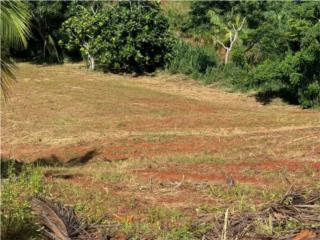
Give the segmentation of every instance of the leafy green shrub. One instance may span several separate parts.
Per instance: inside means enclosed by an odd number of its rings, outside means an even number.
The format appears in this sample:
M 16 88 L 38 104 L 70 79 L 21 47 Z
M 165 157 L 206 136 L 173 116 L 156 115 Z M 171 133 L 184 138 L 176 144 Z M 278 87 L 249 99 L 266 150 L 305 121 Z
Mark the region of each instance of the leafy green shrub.
M 245 49 L 242 47 L 236 46 L 233 51 L 232 54 L 232 62 L 236 65 L 240 67 L 244 68 L 248 65 L 248 61 L 246 55 Z
M 215 52 L 214 48 L 208 46 L 194 45 L 193 44 L 181 41 L 178 41 L 174 49 L 174 57 L 167 66 L 167 69 L 172 73 L 180 73 L 188 75 L 203 82 L 204 84 L 208 84 L 217 83 L 217 84 L 225 87 L 244 90 L 248 88 L 248 71 L 234 64 L 219 65 Z
M 168 21 L 161 12 L 159 4 L 152 2 L 125 2 L 113 6 L 100 11 L 95 14 L 85 8 L 80 11 L 77 16 L 73 16 L 63 23 L 61 31 L 65 33 L 64 39 L 59 42 L 68 49 L 79 48 L 89 61 L 91 69 L 94 69 L 96 63 L 105 70 L 115 72 L 150 72 L 159 67 L 163 67 L 170 56 L 172 48 L 173 38 L 169 31 Z
M 181 30 L 188 20 L 188 14 L 190 7 L 190 3 L 192 2 L 185 2 L 187 1 L 182 2 L 176 1 L 169 1 L 161 5 L 165 15 L 168 19 L 168 20 L 170 27 L 175 33 L 180 34 L 179 30 Z
M 207 84 L 217 83 L 218 85 L 232 89 L 243 90 L 247 90 L 249 86 L 248 83 L 248 72 L 242 68 L 233 64 L 228 64 L 224 66 L 220 66 L 216 68 L 212 68 L 211 70 L 206 73 L 203 79 L 204 83 Z
M 190 75 L 195 78 L 199 78 L 200 79 L 204 77 L 206 73 L 212 70 L 212 68 L 216 67 L 218 64 L 214 49 L 212 49 L 198 45 L 194 45 L 182 41 L 178 41 L 175 46 L 173 55 L 175 56 L 173 58 L 167 66 L 168 70 L 172 73 L 180 73 Z
M 253 85 L 257 87 L 262 91 L 281 91 L 285 90 L 295 97 L 302 106 L 306 108 L 318 105 L 320 104 L 320 70 L 319 66 L 320 62 L 320 23 L 318 23 L 308 31 L 302 41 L 302 49 L 293 54 L 288 54 L 283 60 L 275 61 L 268 60 L 258 66 L 254 73 L 251 81 Z
M 28 239 L 37 235 L 37 227 L 31 224 L 33 217 L 29 209 L 28 198 L 35 194 L 41 194 L 43 191 L 43 187 L 41 183 L 41 178 L 42 176 L 40 170 L 24 165 L 21 170 L 21 172 L 17 172 L 13 161 L 8 164 L 6 173 L 7 179 L 2 179 L 1 190 L 1 205 L 1 237 L 4 239 Z M 7 160 L 1 159 L 2 162 Z

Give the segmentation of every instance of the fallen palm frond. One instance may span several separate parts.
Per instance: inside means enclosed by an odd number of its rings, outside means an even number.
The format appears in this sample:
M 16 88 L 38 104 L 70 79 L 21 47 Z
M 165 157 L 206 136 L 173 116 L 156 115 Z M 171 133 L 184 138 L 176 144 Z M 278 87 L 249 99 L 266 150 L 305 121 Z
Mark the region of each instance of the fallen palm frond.
M 221 239 L 221 231 L 225 235 L 223 239 L 263 239 L 276 240 L 293 239 L 302 229 L 309 229 L 316 237 L 313 239 L 320 239 L 320 191 L 314 191 L 307 195 L 304 190 L 298 189 L 290 188 L 281 200 L 268 204 L 256 212 L 249 212 L 231 216 L 229 215 L 227 229 L 225 229 L 226 225 L 225 216 L 217 217 L 204 217 L 196 222 L 195 225 L 213 223 L 213 228 L 201 236 L 201 240 L 206 240 Z M 286 232 L 285 236 L 279 237 L 274 237 L 274 228 L 282 229 L 289 221 L 294 221 L 300 226 L 293 230 Z M 270 235 L 266 236 L 258 235 L 257 232 L 259 224 L 265 224 L 268 228 Z
M 33 197 L 30 201 L 31 208 L 35 214 L 38 218 L 38 224 L 42 226 L 42 233 L 47 239 L 56 240 L 105 240 L 109 238 L 101 233 L 101 232 L 97 227 L 93 225 L 89 225 L 82 223 L 76 215 L 73 208 L 65 206 L 63 204 L 51 201 L 47 199 L 40 197 Z
M 273 218 L 277 221 L 288 220 L 289 218 L 294 219 L 304 224 L 320 223 L 320 206 L 319 202 L 320 198 L 320 191 L 313 192 L 307 196 L 303 190 L 298 190 L 290 189 L 280 201 L 272 203 L 264 209 L 265 214 L 271 214 Z

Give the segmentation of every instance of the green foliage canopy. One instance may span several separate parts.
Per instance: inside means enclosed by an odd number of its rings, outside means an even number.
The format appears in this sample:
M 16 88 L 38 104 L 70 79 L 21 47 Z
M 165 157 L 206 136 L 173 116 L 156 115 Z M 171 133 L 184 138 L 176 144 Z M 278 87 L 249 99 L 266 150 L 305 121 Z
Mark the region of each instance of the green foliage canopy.
M 31 23 L 31 27 L 32 35 L 29 41 L 29 46 L 27 50 L 17 55 L 25 58 L 29 58 L 42 62 L 46 62 L 50 63 L 61 62 L 63 57 L 62 55 L 62 51 L 57 44 L 59 36 L 59 29 L 62 23 L 66 18 L 68 11 L 68 5 L 70 5 L 70 2 L 64 1 L 29 1 L 28 3 L 30 10 L 32 14 Z
M 69 49 L 76 48 L 80 48 L 81 52 L 88 58 L 90 64 L 97 62 L 100 67 L 108 71 L 119 72 L 123 71 L 128 72 L 148 72 L 153 71 L 158 67 L 163 67 L 170 56 L 172 51 L 173 38 L 169 30 L 169 26 L 167 20 L 162 14 L 160 10 L 159 5 L 153 2 L 137 2 L 130 5 L 125 3 L 110 7 L 95 13 L 87 9 L 82 8 L 78 15 L 72 17 L 63 23 L 61 31 L 66 33 L 60 44 Z
M 182 26 L 180 31 L 186 31 L 192 33 L 196 32 L 207 39 L 207 33 L 211 28 L 211 35 L 213 39 L 219 37 L 223 40 L 223 29 L 233 16 L 238 16 L 243 19 L 246 18 L 246 27 L 243 31 L 239 32 L 239 41 L 232 51 L 231 63 L 234 67 L 228 67 L 223 71 L 239 69 L 235 72 L 241 71 L 246 74 L 245 81 L 237 77 L 231 81 L 239 88 L 237 82 L 244 86 L 240 88 L 256 88 L 260 93 L 269 92 L 273 92 L 275 97 L 279 93 L 282 97 L 294 100 L 304 107 L 309 107 L 320 105 L 319 98 L 320 94 L 319 79 L 320 79 L 319 40 L 320 3 L 316 2 L 291 1 L 293 2 L 253 1 L 219 2 L 196 1 L 192 3 L 187 26 Z M 225 45 L 227 41 L 225 38 Z
M 256 69 L 253 75 L 252 80 L 253 84 L 260 87 L 264 91 L 278 91 L 284 89 L 292 94 L 303 107 L 309 107 L 320 104 L 320 28 L 320 23 L 317 23 L 306 32 L 304 37 L 302 38 L 300 50 L 294 53 L 286 55 L 284 59 L 276 61 L 267 60 Z

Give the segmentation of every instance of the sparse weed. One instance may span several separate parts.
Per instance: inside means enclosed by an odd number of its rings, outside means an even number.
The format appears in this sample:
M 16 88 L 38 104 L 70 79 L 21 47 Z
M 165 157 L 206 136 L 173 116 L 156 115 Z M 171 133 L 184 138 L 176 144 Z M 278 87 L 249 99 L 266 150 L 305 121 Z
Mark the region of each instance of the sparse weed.
M 221 164 L 225 163 L 225 159 L 207 154 L 202 154 L 198 155 L 177 155 L 164 158 L 165 157 L 158 157 L 154 159 L 153 158 L 153 162 L 160 163 L 166 162 L 181 163 L 192 163 L 196 164 L 207 163 Z
M 169 231 L 163 234 L 165 235 L 159 239 L 172 240 L 192 240 L 196 239 L 190 231 L 188 227 L 186 226 L 182 226 L 180 227 L 174 228 Z
M 128 177 L 125 174 L 125 173 L 118 171 L 109 171 L 111 172 L 106 172 L 100 173 L 98 174 L 98 178 L 101 180 L 112 183 L 118 183 L 123 181 Z

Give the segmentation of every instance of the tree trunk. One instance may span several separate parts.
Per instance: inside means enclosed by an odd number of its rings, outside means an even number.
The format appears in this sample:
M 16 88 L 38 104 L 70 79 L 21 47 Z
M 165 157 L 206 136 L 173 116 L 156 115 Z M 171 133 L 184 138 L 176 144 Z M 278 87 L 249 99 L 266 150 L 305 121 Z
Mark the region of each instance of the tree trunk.
M 44 39 L 43 52 L 43 60 L 45 60 L 46 56 L 47 40 L 48 39 Z
M 96 69 L 95 68 L 95 64 L 94 57 L 89 54 L 88 55 L 89 69 L 92 70 Z
M 89 68 L 90 70 L 94 70 L 95 68 L 95 62 L 94 58 L 90 53 L 90 45 L 86 42 L 84 41 L 82 45 L 85 49 L 85 55 L 87 55 L 87 59 L 89 64 Z
M 224 60 L 224 61 L 225 66 L 228 62 L 229 54 L 231 50 L 232 49 L 228 48 L 227 47 Z

